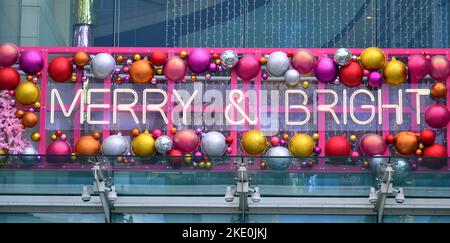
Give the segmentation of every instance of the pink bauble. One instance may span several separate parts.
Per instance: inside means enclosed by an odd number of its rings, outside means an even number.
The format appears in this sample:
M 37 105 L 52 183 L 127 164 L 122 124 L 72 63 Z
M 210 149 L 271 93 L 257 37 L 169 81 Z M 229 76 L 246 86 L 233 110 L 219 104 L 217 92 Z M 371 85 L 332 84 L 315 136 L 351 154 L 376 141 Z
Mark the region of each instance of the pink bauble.
M 315 57 L 312 53 L 307 50 L 300 50 L 296 52 L 292 58 L 291 63 L 293 68 L 297 70 L 299 73 L 304 74 L 310 73 L 314 68 L 316 62 L 316 58 Z
M 193 73 L 200 74 L 208 70 L 209 66 L 211 62 L 211 56 L 209 52 L 206 49 L 202 48 L 196 48 L 189 53 L 188 60 L 188 65 L 190 69 Z
M 445 56 L 439 55 L 432 57 L 430 64 L 430 76 L 434 79 L 438 81 L 443 81 L 447 79 L 449 77 L 450 73 L 450 63 Z
M 450 113 L 446 106 L 443 105 L 439 103 L 438 103 L 431 105 L 426 109 L 425 114 L 425 121 L 430 127 L 435 128 L 442 128 L 446 126 L 450 120 Z
M 387 146 L 385 141 L 382 136 L 381 136 L 377 134 L 366 134 L 360 139 L 360 143 L 359 145 L 362 152 L 368 156 L 372 156 L 382 154 L 386 151 Z
M 272 138 L 271 136 L 270 142 L 272 146 L 276 146 L 280 145 L 280 139 L 278 137 L 274 136 Z
M 67 142 L 59 140 L 57 140 L 50 143 L 47 148 L 47 154 L 52 155 L 70 155 L 72 150 L 70 145 Z
M 239 60 L 237 65 L 235 68 L 237 75 L 242 79 L 248 81 L 256 77 L 260 71 L 261 67 L 260 66 L 259 60 L 253 55 L 245 55 L 244 57 Z
M 318 80 L 319 81 L 323 83 L 330 83 L 335 81 L 338 75 L 338 67 L 336 63 L 335 63 L 333 59 L 326 57 L 322 57 L 316 64 L 314 71 L 315 71 L 315 75 Z
M 4 44 L 0 44 L 0 66 L 3 67 L 9 67 L 15 64 L 17 61 L 19 57 L 19 51 L 16 45 L 11 43 L 2 43 Z
M 178 57 L 174 57 L 170 59 L 169 59 L 165 65 L 163 69 L 163 72 L 166 78 L 171 81 L 184 81 L 188 70 L 186 62 L 182 59 Z
M 24 52 L 20 57 L 20 62 L 19 60 L 21 70 L 30 75 L 34 75 L 39 72 L 41 72 L 44 66 L 44 59 L 42 55 L 39 51 L 31 50 Z
M 163 135 L 161 134 L 163 134 L 161 130 L 157 129 L 156 129 L 152 131 L 152 135 L 154 139 L 157 139 Z
M 382 74 L 376 71 L 372 72 L 371 71 L 368 77 L 368 84 L 372 87 L 376 88 L 381 87 L 382 83 L 383 83 L 384 79 Z
M 429 61 L 428 61 L 424 55 L 413 55 L 408 58 L 408 67 L 411 77 L 412 77 L 417 80 L 421 80 L 425 78 L 429 71 L 430 65 Z
M 446 167 L 448 163 L 447 160 L 448 154 L 446 148 L 440 144 L 435 143 L 430 146 L 426 147 L 425 148 L 423 152 L 423 164 L 427 167 L 433 169 L 440 169 L 445 166 Z
M 184 153 L 190 153 L 194 151 L 199 147 L 200 141 L 199 137 L 198 136 L 194 130 L 182 130 L 177 132 L 173 138 L 173 143 L 175 148 L 176 148 Z

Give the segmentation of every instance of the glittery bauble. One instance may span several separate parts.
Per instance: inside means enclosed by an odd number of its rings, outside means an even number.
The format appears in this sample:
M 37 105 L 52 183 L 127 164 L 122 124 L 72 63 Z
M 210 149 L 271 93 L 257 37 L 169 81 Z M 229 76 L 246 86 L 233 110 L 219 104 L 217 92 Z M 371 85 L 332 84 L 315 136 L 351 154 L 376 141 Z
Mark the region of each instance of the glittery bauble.
M 0 68 L 0 90 L 13 90 L 19 85 L 20 81 L 20 75 L 16 69 L 8 67 L 3 67 L 5 68 Z
M 12 43 L 3 43 L 1 44 L 0 45 L 0 66 L 3 67 L 9 67 L 15 64 L 17 61 L 19 57 L 19 51 L 16 45 Z
M 314 141 L 310 135 L 303 133 L 299 133 L 294 136 L 289 142 L 289 150 L 293 156 L 298 157 L 306 157 L 310 156 L 313 152 L 315 145 Z
M 202 150 L 206 155 L 211 156 L 221 156 L 226 152 L 227 146 L 226 139 L 224 135 L 219 132 L 213 131 L 211 132 L 206 133 L 206 135 L 202 138 L 201 145 Z
M 409 72 L 412 78 L 413 78 L 417 81 L 419 81 L 425 78 L 428 73 L 430 68 L 430 64 L 429 62 L 424 55 L 416 54 L 418 55 L 412 55 L 408 57 L 408 66 Z
M 36 155 L 38 154 L 36 150 L 33 146 L 28 146 L 24 148 L 22 153 L 21 160 L 22 162 L 31 163 L 35 161 L 36 161 Z
M 154 76 L 155 71 L 153 65 L 149 62 L 146 60 L 141 60 L 133 63 L 130 68 L 130 75 L 133 82 L 133 83 L 142 84 L 148 83 Z
M 297 85 L 300 80 L 300 74 L 297 70 L 293 69 L 286 71 L 284 78 L 287 83 L 287 84 L 292 85 Z
M 50 143 L 47 148 L 47 154 L 52 155 L 70 155 L 72 150 L 70 146 L 67 142 L 59 140 L 58 140 Z M 64 161 L 59 161 L 62 162 Z
M 155 146 L 156 149 L 159 153 L 164 155 L 168 153 L 173 147 L 173 143 L 171 138 L 165 135 L 161 135 L 163 136 L 158 137 L 156 141 Z
M 397 134 L 396 138 L 395 147 L 398 153 L 405 156 L 414 154 L 415 153 L 417 149 L 419 144 L 419 140 L 416 133 L 415 133 L 408 131 L 402 131 Z
M 256 77 L 260 71 L 261 67 L 258 60 L 255 56 L 251 54 L 247 54 L 239 60 L 239 61 L 235 68 L 237 75 L 242 79 L 248 81 Z
M 231 69 L 232 68 L 237 65 L 237 64 L 239 60 L 238 54 L 234 51 L 232 50 L 228 50 L 224 52 L 223 52 L 221 56 L 221 59 L 224 66 Z
M 37 142 L 40 141 L 41 136 L 38 132 L 34 132 L 31 136 L 31 138 L 33 142 Z
M 31 105 L 35 103 L 39 98 L 40 96 L 40 92 L 39 87 L 31 82 L 22 82 L 16 87 L 15 92 L 16 96 L 15 97 L 17 102 L 22 105 Z
M 409 173 L 410 167 L 410 166 L 408 162 L 405 158 L 395 158 L 392 167 L 394 171 L 393 175 L 394 175 L 393 179 L 398 183 L 402 183 L 406 178 Z
M 48 73 L 51 79 L 57 82 L 64 82 L 68 80 L 72 77 L 72 72 L 73 70 L 72 63 L 71 59 L 63 57 L 57 57 L 50 62 L 48 68 Z
M 289 58 L 286 53 L 285 53 L 281 51 L 277 51 L 269 55 L 268 60 L 266 64 L 267 71 L 273 76 L 276 77 L 280 77 L 284 75 L 289 68 L 290 66 L 290 62 Z
M 374 47 L 370 47 L 362 51 L 360 58 L 360 62 L 363 68 L 370 71 L 377 71 L 383 68 L 386 62 L 386 57 L 384 53 L 380 48 Z
M 445 83 L 441 82 L 438 82 L 434 84 L 431 89 L 431 95 L 436 98 L 442 98 L 446 97 L 447 91 L 447 89 Z
M 384 82 L 383 75 L 380 73 L 376 71 L 372 72 L 371 72 L 368 77 L 368 84 L 372 87 L 377 88 L 381 87 L 382 83 Z
M 182 130 L 177 132 L 173 138 L 173 143 L 175 148 L 183 152 L 184 153 L 190 153 L 194 151 L 199 147 L 200 141 L 199 137 L 198 136 L 194 130 L 188 129 L 186 130 Z
M 188 69 L 187 65 L 185 61 L 179 57 L 174 57 L 170 59 L 169 59 L 165 65 L 163 71 L 164 75 L 168 80 L 176 82 L 179 82 L 184 80 L 187 73 Z
M 420 141 L 423 145 L 427 145 L 427 146 L 431 145 L 435 142 L 436 136 L 436 132 L 432 130 L 428 129 L 426 129 L 421 131 L 419 137 Z
M 324 57 L 317 62 L 314 71 L 315 69 L 315 75 L 318 80 L 319 81 L 323 83 L 330 83 L 335 81 L 338 75 L 338 69 L 337 65 L 332 58 Z
M 289 151 L 286 147 L 278 146 L 270 148 L 266 153 L 265 156 L 266 156 L 265 161 L 270 169 L 276 171 L 285 171 L 289 169 L 292 164 L 292 162 Z
M 439 169 L 447 165 L 447 160 L 448 154 L 446 148 L 440 144 L 434 143 L 434 144 L 425 148 L 423 154 L 424 158 L 423 162 L 426 167 L 433 169 Z
M 253 156 L 259 155 L 264 152 L 268 144 L 268 142 L 262 131 L 256 130 L 252 130 L 247 132 L 243 135 L 241 142 L 241 146 L 244 152 L 250 155 L 255 155 Z
M 424 115 L 426 124 L 433 128 L 441 128 L 446 127 L 448 123 L 450 120 L 450 113 L 446 106 L 442 104 L 438 103 L 429 106 L 426 110 Z
M 310 51 L 306 50 L 298 50 L 293 56 L 291 61 L 292 67 L 298 71 L 299 73 L 304 74 L 310 73 L 314 68 L 315 67 L 316 59 L 315 57 Z
M 450 73 L 450 63 L 445 56 L 439 55 L 437 55 L 432 58 L 430 62 L 430 76 L 435 80 L 439 81 L 443 81 L 445 80 L 449 77 Z
M 161 51 L 156 51 L 152 53 L 151 58 L 151 63 L 155 65 L 156 66 L 161 66 L 165 65 L 167 61 L 167 57 L 165 53 Z
M 383 154 L 386 150 L 387 146 L 385 140 L 380 135 L 376 134 L 365 134 L 360 140 L 359 146 L 361 150 L 364 154 L 368 156 L 372 156 L 378 154 Z
M 345 66 L 349 64 L 352 60 L 352 54 L 349 49 L 343 48 L 341 48 L 336 51 L 334 56 L 334 60 L 337 64 L 341 66 Z
M 39 72 L 41 72 L 44 66 L 44 59 L 41 53 L 37 51 L 33 50 L 29 50 L 24 53 L 20 56 L 20 62 L 19 60 L 20 65 L 20 69 L 26 73 L 26 74 L 33 75 Z
M 343 157 L 345 156 L 349 156 L 349 155 L 351 151 L 351 146 L 349 142 L 347 140 L 345 136 L 334 136 L 329 139 L 326 143 L 325 148 L 325 155 L 328 156 L 339 156 Z
M 82 155 L 97 155 L 99 154 L 101 149 L 101 145 L 99 141 L 95 139 L 91 136 L 82 136 L 77 142 L 75 146 L 75 153 Z
M 82 68 L 87 65 L 89 64 L 90 59 L 89 55 L 86 52 L 82 51 L 78 51 L 74 56 L 73 60 L 77 67 Z M 118 59 L 119 61 L 119 58 Z
M 91 64 L 91 69 L 96 78 L 102 79 L 106 79 L 111 77 L 111 76 L 114 72 L 116 68 L 116 62 L 114 58 L 109 54 L 105 53 L 102 53 L 98 54 L 92 59 Z
M 357 61 L 351 61 L 349 64 L 341 68 L 339 72 L 339 79 L 341 83 L 348 87 L 357 87 L 361 85 L 364 73 L 363 74 L 363 70 Z
M 155 154 L 156 152 L 155 145 L 155 141 L 151 134 L 146 131 L 135 138 L 134 138 L 131 145 L 132 146 L 132 150 L 136 156 L 150 156 Z
M 368 159 L 368 165 L 372 172 L 375 172 L 376 174 L 380 174 L 384 172 L 385 168 L 386 168 L 385 165 L 388 161 L 388 159 L 383 157 L 382 155 L 374 155 L 373 157 L 369 158 Z
M 115 156 L 124 155 L 128 152 L 129 145 L 128 141 L 124 137 L 119 134 L 118 135 L 114 135 L 110 136 L 104 140 L 101 146 L 101 153 L 106 156 Z
M 196 48 L 189 53 L 188 60 L 188 65 L 190 69 L 193 73 L 200 74 L 208 70 L 209 65 L 211 61 L 211 57 L 209 51 L 208 53 L 207 49 L 201 48 Z
M 393 57 L 391 61 L 385 66 L 383 71 L 383 75 L 385 82 L 391 85 L 400 85 L 404 83 L 407 79 L 408 73 L 406 65 L 402 62 Z
M 22 117 L 22 125 L 27 128 L 33 128 L 38 123 L 38 119 L 37 115 L 33 112 L 26 112 Z

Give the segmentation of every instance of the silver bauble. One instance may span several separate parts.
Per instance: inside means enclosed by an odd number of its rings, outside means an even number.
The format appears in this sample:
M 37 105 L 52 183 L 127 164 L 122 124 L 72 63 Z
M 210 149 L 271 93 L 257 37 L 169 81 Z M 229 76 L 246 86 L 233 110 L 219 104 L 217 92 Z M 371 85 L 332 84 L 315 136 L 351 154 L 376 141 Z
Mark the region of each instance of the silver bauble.
M 269 169 L 277 171 L 285 171 L 289 169 L 292 164 L 292 160 L 289 151 L 286 147 L 280 146 L 270 148 L 266 153 L 265 156 L 267 157 L 265 160 L 269 168 Z
M 238 54 L 234 51 L 232 50 L 228 50 L 224 52 L 223 52 L 221 56 L 221 60 L 223 65 L 226 67 L 231 69 L 232 68 L 236 65 L 239 60 Z
M 277 77 L 282 77 L 290 67 L 290 62 L 289 58 L 286 53 L 279 51 L 278 51 L 269 55 L 269 57 L 266 64 L 267 70 L 272 76 Z
M 106 79 L 111 77 L 111 76 L 115 70 L 116 66 L 116 62 L 114 58 L 109 54 L 105 53 L 102 53 L 98 54 L 92 59 L 91 64 L 91 69 L 96 78 L 102 79 Z
M 375 156 L 371 157 L 368 159 L 369 167 L 373 173 L 379 174 L 383 173 L 385 168 L 388 161 L 388 159 L 384 157 L 382 156 L 384 155 L 373 155 Z
M 156 150 L 161 154 L 165 155 L 166 154 L 171 150 L 173 146 L 173 142 L 171 138 L 165 135 L 162 135 L 156 140 L 155 145 Z
M 119 134 L 118 135 L 114 135 L 110 136 L 104 140 L 101 147 L 101 151 L 103 155 L 108 156 L 115 156 L 124 155 L 128 152 L 129 144 L 126 138 L 125 138 Z
M 285 73 L 285 81 L 290 85 L 297 85 L 300 80 L 300 74 L 297 70 L 293 69 L 289 70 Z
M 350 64 L 351 61 L 353 57 L 351 52 L 347 49 L 345 48 L 341 48 L 336 51 L 334 56 L 334 60 L 338 65 L 343 66 Z
M 36 161 L 37 157 L 36 155 L 38 154 L 36 150 L 33 146 L 28 146 L 24 148 L 22 154 L 24 156 L 21 156 L 21 162 L 30 163 Z
M 410 169 L 410 166 L 406 158 L 396 158 L 392 166 L 394 171 L 394 178 L 395 184 L 404 184 Z
M 201 147 L 204 153 L 205 154 L 209 156 L 219 156 L 223 155 L 226 151 L 227 147 L 226 140 L 225 136 L 219 132 L 213 131 L 205 134 L 205 135 L 202 139 L 201 143 Z

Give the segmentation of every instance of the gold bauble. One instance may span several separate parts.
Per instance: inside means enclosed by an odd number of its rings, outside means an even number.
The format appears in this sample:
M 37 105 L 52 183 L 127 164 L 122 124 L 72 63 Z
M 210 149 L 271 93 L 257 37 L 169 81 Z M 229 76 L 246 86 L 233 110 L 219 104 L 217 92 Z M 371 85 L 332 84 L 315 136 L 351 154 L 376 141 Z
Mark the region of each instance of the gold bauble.
M 386 65 L 383 71 L 383 74 L 385 82 L 391 85 L 400 85 L 406 81 L 408 74 L 407 68 L 405 64 L 394 57 L 393 57 L 391 61 Z
M 40 102 L 36 102 L 34 105 L 35 110 L 36 109 L 40 109 L 41 107 L 41 106 Z
M 319 138 L 319 134 L 318 133 L 314 133 L 312 138 L 317 141 Z
M 419 145 L 419 140 L 417 134 L 410 131 L 402 131 L 397 134 L 395 142 L 395 147 L 398 153 L 402 155 L 410 155 L 415 153 Z
M 268 142 L 266 138 L 262 132 L 258 130 L 252 130 L 246 133 L 245 133 L 242 139 L 241 144 L 242 148 L 247 154 L 252 155 L 259 155 L 264 152 L 267 146 Z
M 38 132 L 34 132 L 31 137 L 32 141 L 36 142 L 40 141 L 41 136 Z
M 380 48 L 374 47 L 369 47 L 362 51 L 360 58 L 360 62 L 364 69 L 371 71 L 377 71 L 383 68 L 386 62 L 386 57 L 384 53 Z
M 142 84 L 150 82 L 150 81 L 154 76 L 155 71 L 153 66 L 149 61 L 145 60 L 139 60 L 141 61 L 137 61 L 132 64 L 130 70 L 130 74 L 131 78 L 134 83 Z
M 56 141 L 57 137 L 54 133 L 53 136 L 52 134 L 50 138 L 52 141 Z
M 179 57 L 183 59 L 187 58 L 188 55 L 186 51 L 181 51 L 179 55 Z
M 439 99 L 439 98 L 443 98 L 445 97 L 447 93 L 447 89 L 445 83 L 441 82 L 437 82 L 432 86 L 431 93 L 432 96 Z
M 307 89 L 309 86 L 309 82 L 305 81 L 302 83 L 303 88 Z
M 146 131 L 133 139 L 131 146 L 132 146 L 132 150 L 135 155 L 142 156 L 150 156 L 155 154 L 156 152 L 155 145 L 155 141 L 152 135 L 147 131 Z
M 185 163 L 190 164 L 192 161 L 192 155 L 188 153 L 189 154 L 185 154 Z
M 350 138 L 351 143 L 352 142 L 356 142 L 357 141 L 357 137 L 355 135 L 351 135 Z
M 98 155 L 100 152 L 101 145 L 99 141 L 92 136 L 82 136 L 78 141 L 75 146 L 75 150 L 76 154 L 85 155 Z
M 289 150 L 293 156 L 300 157 L 306 157 L 310 156 L 313 152 L 315 144 L 313 138 L 307 134 L 303 133 L 299 133 L 294 136 L 290 141 L 289 146 Z
M 40 96 L 40 92 L 39 87 L 31 82 L 23 82 L 19 84 L 15 90 L 15 96 L 17 103 L 21 104 L 22 105 L 30 105 L 34 104 L 38 100 Z

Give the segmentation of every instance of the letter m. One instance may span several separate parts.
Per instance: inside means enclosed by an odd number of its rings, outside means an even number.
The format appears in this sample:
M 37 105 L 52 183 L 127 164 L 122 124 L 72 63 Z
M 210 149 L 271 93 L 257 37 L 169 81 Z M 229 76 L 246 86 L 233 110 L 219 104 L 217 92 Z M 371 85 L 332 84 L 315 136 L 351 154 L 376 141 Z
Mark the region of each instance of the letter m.
M 53 89 L 51 92 L 51 107 L 50 124 L 54 124 L 55 103 L 55 98 L 56 98 L 58 102 L 62 112 L 65 117 L 69 117 L 71 116 L 76 105 L 79 99 L 80 101 L 80 124 L 84 124 L 84 102 L 85 92 L 81 89 L 78 90 L 70 106 L 68 111 L 67 111 L 65 106 L 57 89 Z

